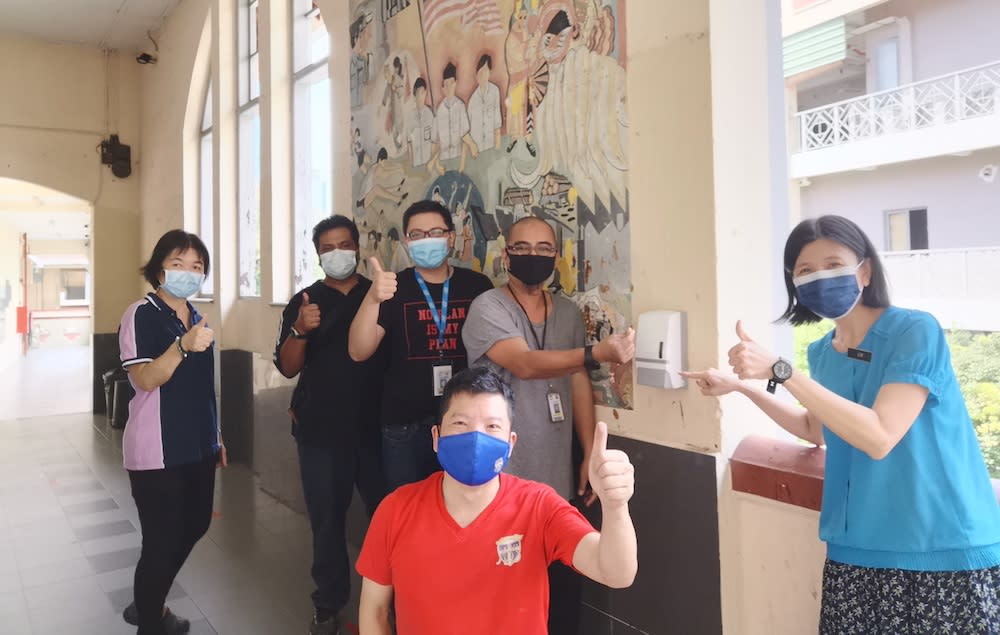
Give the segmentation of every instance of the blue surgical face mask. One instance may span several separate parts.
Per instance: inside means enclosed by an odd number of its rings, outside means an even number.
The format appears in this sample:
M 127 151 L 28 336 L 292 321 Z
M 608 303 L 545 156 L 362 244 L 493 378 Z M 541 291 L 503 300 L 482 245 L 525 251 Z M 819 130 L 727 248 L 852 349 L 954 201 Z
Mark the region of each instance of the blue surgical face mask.
M 337 280 L 344 280 L 355 272 L 357 265 L 357 253 L 352 250 L 335 249 L 335 250 L 323 253 L 319 257 L 322 269 L 330 277 Z
M 857 272 L 864 260 L 856 266 L 848 266 L 830 270 L 825 270 L 793 278 L 793 283 L 796 288 L 798 300 L 805 307 L 820 317 L 832 320 L 839 320 L 851 312 L 858 303 L 862 294 L 862 288 L 857 277 Z
M 509 443 L 479 431 L 470 432 L 439 437 L 437 450 L 438 460 L 445 472 L 457 481 L 468 486 L 477 486 L 485 484 L 501 472 L 510 456 L 511 447 Z
M 412 260 L 417 267 L 428 269 L 435 269 L 445 262 L 449 251 L 448 244 L 448 237 L 429 237 L 409 242 L 408 247 L 408 252 Z
M 171 295 L 180 299 L 186 299 L 195 295 L 200 289 L 205 279 L 205 275 L 200 272 L 168 269 L 164 271 L 164 281 L 160 286 Z

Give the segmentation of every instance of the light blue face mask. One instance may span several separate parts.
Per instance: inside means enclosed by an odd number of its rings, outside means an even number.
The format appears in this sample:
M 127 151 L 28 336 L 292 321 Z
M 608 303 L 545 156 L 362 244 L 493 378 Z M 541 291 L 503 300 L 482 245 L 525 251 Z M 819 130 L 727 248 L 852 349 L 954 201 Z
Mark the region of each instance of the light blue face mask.
M 862 294 L 862 288 L 857 277 L 857 272 L 864 260 L 856 266 L 848 266 L 830 270 L 824 270 L 793 278 L 799 303 L 820 317 L 832 320 L 839 320 L 851 312 L 858 303 Z
M 510 457 L 511 448 L 510 443 L 479 431 L 470 432 L 438 437 L 438 460 L 445 472 L 457 481 L 468 486 L 477 486 L 485 484 L 501 472 Z
M 343 280 L 349 277 L 356 270 L 357 264 L 357 253 L 352 250 L 335 249 L 335 250 L 323 253 L 319 257 L 322 269 L 327 275 L 336 280 Z
M 164 281 L 160 286 L 171 295 L 180 299 L 187 299 L 195 295 L 200 289 L 205 279 L 205 275 L 199 272 L 168 269 L 164 271 Z
M 445 261 L 449 252 L 448 243 L 448 237 L 430 237 L 412 241 L 407 246 L 410 257 L 416 266 L 425 269 L 434 269 L 442 265 Z

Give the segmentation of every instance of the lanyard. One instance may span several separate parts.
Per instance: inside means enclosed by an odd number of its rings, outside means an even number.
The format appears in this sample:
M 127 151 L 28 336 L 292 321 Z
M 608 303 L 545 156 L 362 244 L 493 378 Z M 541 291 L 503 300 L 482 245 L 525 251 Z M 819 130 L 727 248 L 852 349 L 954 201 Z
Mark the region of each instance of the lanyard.
M 414 270 L 415 276 L 431 312 L 433 319 L 438 330 L 438 347 L 439 355 L 443 356 L 444 352 L 443 345 L 447 323 L 450 281 L 450 277 L 444 282 L 442 295 L 441 310 L 439 313 L 426 283 L 419 272 Z
M 544 350 L 547 337 L 547 297 L 544 291 L 542 291 L 543 303 L 543 307 L 545 316 L 543 322 L 543 332 L 541 341 L 539 341 L 535 328 L 523 305 L 518 298 L 511 287 L 507 285 L 511 295 L 526 317 L 531 333 L 536 344 L 537 350 Z

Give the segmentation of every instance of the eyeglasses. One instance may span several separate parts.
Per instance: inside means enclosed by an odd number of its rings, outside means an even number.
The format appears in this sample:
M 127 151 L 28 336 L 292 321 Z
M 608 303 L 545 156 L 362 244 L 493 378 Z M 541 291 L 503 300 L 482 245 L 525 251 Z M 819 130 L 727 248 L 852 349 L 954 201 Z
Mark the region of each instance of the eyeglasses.
M 518 256 L 523 255 L 528 255 L 533 253 L 540 256 L 553 257 L 557 254 L 557 249 L 550 244 L 542 243 L 536 245 L 532 245 L 528 243 L 522 243 L 518 242 L 506 248 L 509 254 Z
M 407 233 L 406 236 L 409 240 L 420 240 L 428 237 L 435 238 L 443 237 L 449 234 L 451 230 L 440 228 L 434 228 L 426 231 L 420 230 L 412 230 Z

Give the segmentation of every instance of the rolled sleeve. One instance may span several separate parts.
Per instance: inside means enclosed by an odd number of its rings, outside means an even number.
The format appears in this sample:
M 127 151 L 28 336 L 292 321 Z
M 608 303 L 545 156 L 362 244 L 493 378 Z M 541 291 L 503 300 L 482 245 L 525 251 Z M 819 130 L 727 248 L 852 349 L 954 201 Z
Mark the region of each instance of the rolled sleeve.
M 470 367 L 480 362 L 497 342 L 515 338 L 525 338 L 515 318 L 496 295 L 488 292 L 477 297 L 471 304 L 468 316 L 462 330 L 462 338 L 468 354 Z

